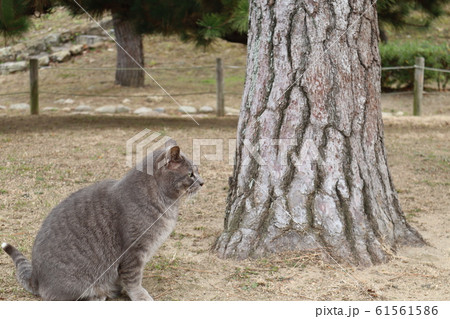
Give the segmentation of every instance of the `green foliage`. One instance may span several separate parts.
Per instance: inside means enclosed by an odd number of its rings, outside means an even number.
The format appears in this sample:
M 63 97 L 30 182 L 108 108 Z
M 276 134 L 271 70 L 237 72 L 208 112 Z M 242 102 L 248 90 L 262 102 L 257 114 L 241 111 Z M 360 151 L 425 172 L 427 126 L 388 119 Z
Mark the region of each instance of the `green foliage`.
M 216 4 L 216 11 L 214 12 L 205 13 L 197 23 L 200 29 L 199 32 L 199 36 L 210 42 L 217 38 L 226 38 L 228 34 L 235 32 L 242 34 L 246 34 L 248 30 L 249 0 L 213 0 Z
M 225 26 L 226 22 L 224 17 L 216 13 L 211 13 L 206 15 L 197 23 L 201 28 L 200 33 L 202 37 L 209 41 L 215 38 L 219 38 L 223 36 L 226 32 L 227 28 Z
M 419 56 L 424 57 L 426 67 L 445 69 L 450 69 L 450 44 L 445 44 L 437 45 L 430 42 L 419 42 L 397 43 L 380 44 L 380 54 L 383 67 L 398 66 L 413 66 L 415 62 L 415 57 Z M 392 89 L 409 88 L 413 86 L 414 69 L 407 69 L 405 70 L 382 70 L 382 87 L 386 90 Z M 426 70 L 424 76 L 426 82 L 437 81 L 439 83 L 443 82 L 444 86 L 449 77 L 448 73 L 441 73 Z
M 401 28 L 410 23 L 408 20 L 412 11 L 415 10 L 422 12 L 424 15 L 421 20 L 416 23 L 417 26 L 429 26 L 430 22 L 435 18 L 438 17 L 444 13 L 444 6 L 449 0 L 404 0 L 400 1 L 396 0 L 379 0 L 377 3 L 377 8 L 380 27 L 382 28 L 388 25 L 392 26 L 396 28 Z
M 448 0 L 377 0 L 377 8 L 380 27 L 382 31 L 387 26 L 392 26 L 395 28 L 400 28 L 411 24 L 421 27 L 426 27 L 430 25 L 431 21 L 445 12 L 444 7 Z M 213 15 L 206 15 L 200 20 L 199 25 L 201 28 L 214 30 L 214 32 L 203 31 L 204 35 L 210 37 L 215 34 L 220 35 L 217 37 L 227 38 L 226 35 L 232 32 L 237 32 L 241 34 L 246 34 L 248 29 L 248 22 L 249 0 L 211 0 L 210 3 L 215 3 L 217 8 Z M 418 11 L 422 13 L 421 18 L 417 21 L 411 18 L 412 11 Z M 382 36 L 385 37 L 385 32 L 382 32 Z
M 230 19 L 230 25 L 233 30 L 235 30 L 240 33 L 246 33 L 248 29 L 249 1 L 238 1 L 238 2 L 234 8 Z
M 139 33 L 147 34 L 151 33 L 172 34 L 179 34 L 183 36 L 189 35 L 193 30 L 197 28 L 196 22 L 202 15 L 202 9 L 198 2 L 194 0 L 134 0 L 129 11 Z
M 0 0 L 0 33 L 4 38 L 13 37 L 17 36 L 29 29 L 30 23 L 28 18 L 25 14 L 26 10 L 26 0 Z
M 50 13 L 52 6 L 52 2 L 57 0 L 0 0 L 0 36 L 3 36 L 5 39 L 19 36 L 28 30 L 31 24 L 29 16 L 37 14 Z
M 97 17 L 107 12 L 122 19 L 131 21 L 139 34 L 150 34 L 157 33 L 165 35 L 174 34 L 178 34 L 183 40 L 194 40 L 199 44 L 206 45 L 210 43 L 209 37 L 212 35 L 207 32 L 199 32 L 201 28 L 197 23 L 205 14 L 210 13 L 218 9 L 216 5 L 206 0 L 102 0 L 78 0 L 78 5 L 72 0 L 59 0 L 59 2 L 70 10 L 72 14 L 76 15 L 83 14 L 85 9 L 90 14 Z

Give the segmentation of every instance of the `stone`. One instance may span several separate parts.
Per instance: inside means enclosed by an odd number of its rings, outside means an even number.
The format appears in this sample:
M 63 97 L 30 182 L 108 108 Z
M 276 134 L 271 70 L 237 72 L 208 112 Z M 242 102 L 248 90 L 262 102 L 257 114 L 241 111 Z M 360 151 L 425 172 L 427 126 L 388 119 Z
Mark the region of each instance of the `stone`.
M 60 40 L 63 44 L 64 43 L 68 42 L 74 39 L 74 35 L 73 32 L 69 30 L 64 30 L 60 35 Z
M 116 113 L 128 113 L 130 112 L 130 108 L 126 106 L 122 105 L 118 105 L 116 109 Z
M 105 17 L 107 18 L 103 18 L 99 23 L 101 26 L 103 28 L 107 30 L 112 29 L 113 27 L 113 21 L 111 17 Z
M 131 100 L 127 98 L 125 98 L 122 102 L 122 103 L 127 104 L 131 102 Z
M 404 112 L 403 111 L 399 111 L 395 113 L 395 116 L 404 116 Z
M 42 55 L 31 57 L 33 58 L 37 58 L 38 60 L 38 65 L 41 66 L 48 66 L 50 62 L 50 59 L 48 55 L 46 54 L 40 54 Z
M 71 108 L 69 107 L 65 107 L 61 110 L 65 112 L 70 112 L 71 110 Z
M 130 112 L 130 108 L 127 107 L 123 105 L 116 105 L 118 106 L 111 105 L 107 105 L 95 109 L 95 112 L 100 113 L 126 113 Z
M 153 103 L 157 103 L 162 101 L 163 99 L 163 97 L 161 96 L 148 96 L 146 100 L 148 102 Z
M 150 108 L 146 107 L 142 107 L 137 109 L 132 113 L 139 115 L 147 113 L 151 113 L 154 111 Z
M 69 98 L 70 99 L 65 99 L 63 102 L 63 104 L 73 104 L 75 101 Z
M 89 49 L 93 50 L 101 48 L 103 48 L 107 47 L 107 44 L 104 42 L 99 42 L 97 43 L 96 43 L 89 45 L 88 46 Z
M 29 111 L 30 109 L 30 105 L 26 103 L 20 103 L 16 104 L 10 105 L 9 109 L 11 110 L 24 111 Z
M 225 107 L 225 114 L 228 115 L 238 115 L 240 114 L 240 110 L 238 109 L 227 107 Z
M 110 105 L 108 106 L 103 106 L 95 109 L 95 112 L 98 113 L 116 113 L 116 106 Z
M 44 52 L 46 52 L 47 48 L 47 44 L 46 46 L 45 42 L 39 41 L 35 41 L 35 42 L 31 44 L 27 47 L 27 51 L 29 54 L 30 55 L 38 55 Z
M 197 109 L 195 107 L 189 106 L 180 106 L 178 110 L 180 112 L 189 114 L 193 114 L 197 113 Z
M 54 53 L 50 55 L 50 60 L 54 62 L 62 63 L 70 60 L 71 56 L 71 54 L 69 50 L 62 50 L 60 51 L 54 52 Z
M 76 43 L 79 44 L 85 44 L 89 46 L 93 45 L 97 43 L 101 43 L 105 41 L 105 38 L 101 36 L 95 35 L 79 35 L 78 37 L 77 35 Z
M 57 33 L 53 33 L 44 38 L 44 42 L 47 46 L 48 47 L 58 46 L 61 42 L 61 34 Z
M 209 106 L 202 106 L 199 110 L 200 113 L 212 113 L 216 110 L 213 107 Z
M 2 47 L 4 48 L 0 48 L 0 63 L 8 62 L 16 60 L 15 59 L 15 53 L 11 47 Z
M 45 107 L 41 110 L 44 112 L 54 112 L 60 110 L 56 107 Z
M 29 54 L 26 52 L 20 52 L 16 57 L 16 61 L 25 61 L 29 60 Z
M 82 45 L 73 45 L 69 50 L 72 55 L 80 55 L 83 51 L 84 50 L 84 46 Z
M 19 62 L 9 62 L 1 64 L 0 65 L 0 74 L 6 74 L 18 72 L 27 70 L 28 66 L 28 63 L 25 61 L 21 61 Z
M 160 113 L 165 113 L 165 108 L 163 107 L 158 107 L 154 109 L 155 112 Z
M 388 112 L 382 112 L 382 117 L 391 117 L 394 115 L 392 113 Z
M 7 110 L 7 107 L 5 106 L 0 105 L 0 110 L 3 111 Z
M 92 107 L 88 105 L 81 105 L 77 106 L 74 110 L 74 112 L 88 112 L 92 111 Z
M 92 24 L 86 31 L 86 33 L 90 36 L 100 36 L 104 35 L 104 32 L 102 28 L 96 24 Z

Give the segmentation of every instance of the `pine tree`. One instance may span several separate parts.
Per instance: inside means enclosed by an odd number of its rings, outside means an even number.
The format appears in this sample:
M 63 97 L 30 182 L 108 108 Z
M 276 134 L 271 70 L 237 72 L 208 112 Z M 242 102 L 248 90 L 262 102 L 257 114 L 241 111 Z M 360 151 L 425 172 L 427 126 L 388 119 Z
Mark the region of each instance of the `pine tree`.
M 29 17 L 32 15 L 38 14 L 49 13 L 52 7 L 51 0 L 0 0 L 0 35 L 4 38 L 6 43 L 8 38 L 13 38 L 19 36 L 28 30 L 31 24 Z
M 4 37 L 5 41 L 9 38 L 18 36 L 24 32 L 29 29 L 30 23 L 29 18 L 25 15 L 26 9 L 26 1 L 10 0 L 0 0 L 0 35 Z
M 365 266 L 386 262 L 399 245 L 424 245 L 422 237 L 407 222 L 400 206 L 387 163 L 380 104 L 380 79 L 381 63 L 378 51 L 378 35 L 377 14 L 373 6 L 366 7 L 363 2 L 326 0 L 309 1 L 306 5 L 299 0 L 267 1 L 251 0 L 246 80 L 237 132 L 236 152 L 234 170 L 231 178 L 223 231 L 213 247 L 220 257 L 241 259 L 288 251 L 303 252 L 318 250 L 348 263 Z

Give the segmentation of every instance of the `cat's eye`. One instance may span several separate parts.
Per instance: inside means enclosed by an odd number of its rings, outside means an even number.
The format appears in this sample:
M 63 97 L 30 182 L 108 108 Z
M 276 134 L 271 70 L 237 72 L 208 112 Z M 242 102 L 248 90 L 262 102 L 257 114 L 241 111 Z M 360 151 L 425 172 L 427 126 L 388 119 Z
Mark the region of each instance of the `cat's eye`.
M 194 172 L 191 172 L 189 176 L 192 178 L 194 178 L 195 177 Z

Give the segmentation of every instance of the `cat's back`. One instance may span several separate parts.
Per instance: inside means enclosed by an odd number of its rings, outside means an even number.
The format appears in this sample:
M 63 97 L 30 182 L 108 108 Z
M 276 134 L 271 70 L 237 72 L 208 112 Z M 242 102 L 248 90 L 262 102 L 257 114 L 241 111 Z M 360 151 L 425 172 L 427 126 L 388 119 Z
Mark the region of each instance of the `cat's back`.
M 109 250 L 108 243 L 114 244 L 116 240 L 116 226 L 118 222 L 118 214 L 120 214 L 120 207 L 115 199 L 116 195 L 111 191 L 117 181 L 111 180 L 106 180 L 79 190 L 69 196 L 65 199 L 53 209 L 44 221 L 34 243 L 33 252 L 33 264 L 48 260 L 64 262 L 67 256 L 80 254 L 86 257 L 83 258 L 92 258 L 90 255 L 97 252 L 101 254 L 101 249 L 95 249 L 101 243 L 103 246 L 103 252 Z M 87 254 L 90 250 L 91 254 Z

